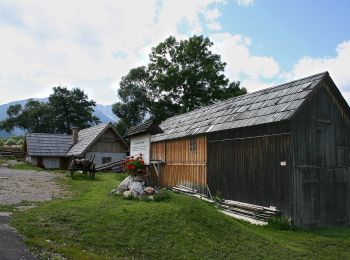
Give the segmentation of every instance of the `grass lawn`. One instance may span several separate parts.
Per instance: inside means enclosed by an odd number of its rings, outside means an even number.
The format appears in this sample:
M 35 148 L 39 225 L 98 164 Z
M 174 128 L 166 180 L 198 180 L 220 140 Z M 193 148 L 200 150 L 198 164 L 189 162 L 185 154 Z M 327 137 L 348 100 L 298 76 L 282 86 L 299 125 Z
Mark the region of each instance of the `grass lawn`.
M 12 225 L 22 233 L 26 238 L 25 242 L 33 249 L 43 248 L 48 251 L 63 255 L 69 259 L 203 259 L 267 258 L 272 259 L 318 258 L 341 259 L 350 258 L 350 228 L 342 228 L 322 229 L 310 231 L 289 231 L 273 230 L 267 227 L 254 226 L 231 218 L 220 213 L 211 205 L 198 199 L 169 192 L 169 198 L 159 202 L 147 202 L 131 200 L 125 200 L 119 197 L 108 195 L 110 190 L 126 176 L 111 174 L 98 174 L 95 181 L 81 178 L 73 180 L 67 177 L 63 182 L 71 188 L 74 195 L 71 199 L 59 200 L 42 203 L 39 207 L 21 212 L 16 210 L 12 219 Z

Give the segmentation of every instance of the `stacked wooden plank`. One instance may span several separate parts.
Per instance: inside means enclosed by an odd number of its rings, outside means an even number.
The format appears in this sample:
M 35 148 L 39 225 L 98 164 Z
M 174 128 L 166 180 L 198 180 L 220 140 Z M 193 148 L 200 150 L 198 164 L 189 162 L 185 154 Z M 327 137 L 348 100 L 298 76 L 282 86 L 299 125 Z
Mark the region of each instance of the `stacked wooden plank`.
M 23 150 L 21 149 L 15 149 L 11 148 L 13 149 L 6 149 L 0 150 L 0 157 L 15 157 L 19 158 L 20 157 L 24 157 L 25 154 Z
M 177 193 L 180 193 L 190 195 L 194 195 L 198 193 L 198 191 L 189 187 L 188 187 L 181 185 L 177 185 L 179 186 L 175 186 L 171 188 L 171 190 Z
M 201 199 L 210 203 L 215 203 L 214 201 L 208 198 L 202 194 L 201 194 L 196 190 L 189 187 L 183 186 L 184 185 L 179 185 L 171 188 L 169 189 L 177 193 L 179 193 L 195 197 Z
M 236 201 L 228 200 L 223 200 L 219 207 L 224 211 L 230 213 L 248 217 L 262 221 L 268 222 L 269 219 L 273 217 L 278 216 L 281 214 L 275 207 L 266 207 L 245 203 Z
M 122 171 L 122 165 L 124 161 L 125 160 L 119 160 L 121 161 L 109 162 L 111 163 L 102 164 L 96 167 L 96 170 L 99 171 L 110 171 L 112 170 L 116 172 L 121 171 Z
M 274 207 L 265 207 L 252 204 L 235 201 L 229 200 L 224 200 L 220 203 L 216 203 L 219 210 L 229 216 L 247 221 L 253 224 L 262 225 L 266 225 L 269 219 L 275 216 L 278 216 L 282 213 Z M 214 201 L 209 199 L 202 194 L 200 194 L 197 190 L 181 185 L 177 185 L 169 189 L 175 192 L 199 198 L 206 201 L 211 203 L 215 203 Z

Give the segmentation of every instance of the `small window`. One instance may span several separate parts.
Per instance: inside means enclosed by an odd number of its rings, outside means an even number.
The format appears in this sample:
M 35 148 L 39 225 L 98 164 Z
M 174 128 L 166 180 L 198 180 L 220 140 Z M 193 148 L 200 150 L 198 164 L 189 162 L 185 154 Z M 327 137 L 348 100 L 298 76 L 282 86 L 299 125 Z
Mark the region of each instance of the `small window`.
M 196 137 L 191 137 L 190 140 L 189 147 L 189 151 L 191 152 L 195 152 L 197 149 L 197 141 Z
M 111 157 L 102 157 L 102 164 L 109 163 L 111 162 Z

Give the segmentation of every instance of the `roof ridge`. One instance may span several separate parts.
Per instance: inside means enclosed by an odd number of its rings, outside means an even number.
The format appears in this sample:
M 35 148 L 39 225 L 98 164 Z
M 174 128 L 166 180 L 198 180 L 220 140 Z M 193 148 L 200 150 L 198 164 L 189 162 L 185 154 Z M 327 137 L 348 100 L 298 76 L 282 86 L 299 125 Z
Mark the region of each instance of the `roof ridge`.
M 60 136 L 58 135 L 63 136 L 71 136 L 71 134 L 67 134 L 53 133 L 27 133 L 25 134 L 26 136 L 31 135 L 51 135 Z

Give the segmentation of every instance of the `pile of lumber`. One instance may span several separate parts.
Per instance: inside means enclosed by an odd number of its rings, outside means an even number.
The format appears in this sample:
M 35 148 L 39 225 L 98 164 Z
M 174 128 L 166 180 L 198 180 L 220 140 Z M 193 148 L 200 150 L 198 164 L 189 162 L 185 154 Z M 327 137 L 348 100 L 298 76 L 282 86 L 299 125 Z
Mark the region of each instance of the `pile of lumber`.
M 0 157 L 15 157 L 19 158 L 20 157 L 24 157 L 25 154 L 23 150 L 21 149 L 9 149 L 3 148 L 5 149 L 0 150 Z
M 98 171 L 110 171 L 119 172 L 123 171 L 123 164 L 124 160 L 119 160 L 121 161 L 112 162 L 100 165 L 95 168 Z
M 218 206 L 220 207 L 222 211 L 254 219 L 266 222 L 271 218 L 277 216 L 281 214 L 275 207 L 265 207 L 236 201 L 228 200 L 223 200 L 221 204 Z
M 198 191 L 194 189 L 181 185 L 177 185 L 179 186 L 175 186 L 171 188 L 171 190 L 177 193 L 180 193 L 188 195 L 194 195 L 198 193 Z
M 216 203 L 217 206 L 220 211 L 225 214 L 235 218 L 242 219 L 256 225 L 266 225 L 270 218 L 278 216 L 282 213 L 274 207 L 265 207 L 252 204 L 235 201 L 229 200 L 223 200 L 219 203 Z M 215 203 L 214 201 L 201 194 L 197 190 L 181 185 L 170 188 L 172 191 L 190 196 L 196 197 L 211 203 Z
M 213 202 L 215 201 L 211 200 L 202 194 L 201 194 L 196 190 L 189 187 L 183 186 L 184 185 L 180 185 L 172 187 L 169 189 L 172 190 L 174 192 L 183 194 L 195 197 L 211 203 L 215 203 Z

